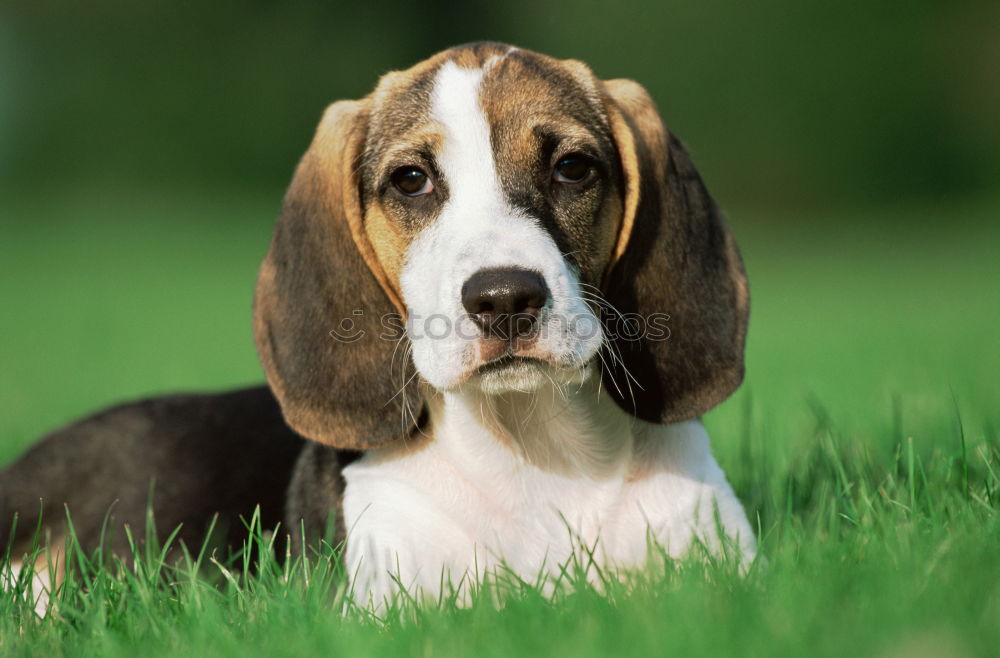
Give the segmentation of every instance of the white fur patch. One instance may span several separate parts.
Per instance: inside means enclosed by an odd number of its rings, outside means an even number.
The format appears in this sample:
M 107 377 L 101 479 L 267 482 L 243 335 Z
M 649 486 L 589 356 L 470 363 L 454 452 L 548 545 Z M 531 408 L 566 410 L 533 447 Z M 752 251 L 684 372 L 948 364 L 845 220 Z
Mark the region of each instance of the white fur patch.
M 475 393 L 445 393 L 442 412 L 432 421 L 433 435 L 424 445 L 392 447 L 371 451 L 343 470 L 346 486 L 343 510 L 348 531 L 346 562 L 353 577 L 356 602 L 379 606 L 402 585 L 412 594 L 437 598 L 442 584 L 463 585 L 486 578 L 500 565 L 530 583 L 540 576 L 554 576 L 574 556 L 588 560 L 590 550 L 598 569 L 641 568 L 648 564 L 651 538 L 672 557 L 683 557 L 697 541 L 716 552 L 720 550 L 719 530 L 741 549 L 745 560 L 753 558 L 755 539 L 742 507 L 709 450 L 707 434 L 698 420 L 663 427 L 634 420 L 589 384 L 574 395 L 545 388 L 535 393 L 490 401 Z M 501 439 L 484 421 L 491 403 L 496 416 L 522 420 L 512 441 Z M 599 579 L 596 567 L 588 576 Z
M 36 615 L 43 617 L 48 616 L 50 596 L 52 589 L 52 579 L 48 568 L 43 565 L 36 568 L 33 572 L 30 585 L 31 589 L 31 597 Z M 24 566 L 21 562 L 13 561 L 10 565 L 9 570 L 2 574 L 2 588 L 11 590 L 15 587 L 17 580 L 21 578 L 24 571 Z

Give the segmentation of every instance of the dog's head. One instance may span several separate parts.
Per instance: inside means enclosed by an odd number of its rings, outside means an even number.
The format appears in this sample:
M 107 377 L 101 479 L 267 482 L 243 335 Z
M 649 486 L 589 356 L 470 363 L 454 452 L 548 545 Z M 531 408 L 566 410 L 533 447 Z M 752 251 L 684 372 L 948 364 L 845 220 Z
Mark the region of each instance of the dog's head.
M 623 409 L 648 422 L 669 423 L 696 417 L 726 398 L 742 381 L 748 293 L 738 249 L 683 146 L 665 128 L 651 99 L 640 85 L 626 80 L 600 81 L 581 62 L 560 60 L 498 44 L 476 44 L 446 51 L 406 71 L 389 73 L 364 100 L 335 102 L 327 110 L 291 184 L 258 282 L 254 319 L 255 337 L 265 372 L 291 426 L 306 437 L 343 448 L 371 448 L 408 435 L 420 422 L 426 396 L 433 390 L 477 389 L 487 395 L 534 389 L 542 383 L 573 384 L 598 375 Z

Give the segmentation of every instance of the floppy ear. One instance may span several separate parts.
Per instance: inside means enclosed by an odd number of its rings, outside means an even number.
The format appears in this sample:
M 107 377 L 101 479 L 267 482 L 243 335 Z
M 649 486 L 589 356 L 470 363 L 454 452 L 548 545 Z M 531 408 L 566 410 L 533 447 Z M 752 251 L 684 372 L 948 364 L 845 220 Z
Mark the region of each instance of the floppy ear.
M 358 172 L 367 127 L 368 100 L 336 102 L 327 109 L 310 147 L 299 164 L 288 191 L 268 253 L 260 269 L 254 304 L 254 334 L 260 360 L 288 424 L 303 436 L 338 448 L 361 449 L 376 447 L 411 433 L 423 409 L 411 361 L 402 348 L 394 352 L 402 332 L 402 307 L 363 231 Z M 387 324 L 397 332 L 387 337 L 383 318 L 395 313 L 397 318 Z
M 614 355 L 606 355 L 605 362 L 616 364 L 605 375 L 607 387 L 623 409 L 648 422 L 671 423 L 698 417 L 729 396 L 741 383 L 744 370 L 744 344 L 749 308 L 748 288 L 739 251 L 719 211 L 680 141 L 667 131 L 649 94 L 639 84 L 624 79 L 604 82 L 612 129 L 621 159 L 625 190 L 624 214 L 619 236 L 605 280 L 605 297 L 621 314 L 638 314 L 645 331 L 638 339 L 619 322 L 611 323 Z

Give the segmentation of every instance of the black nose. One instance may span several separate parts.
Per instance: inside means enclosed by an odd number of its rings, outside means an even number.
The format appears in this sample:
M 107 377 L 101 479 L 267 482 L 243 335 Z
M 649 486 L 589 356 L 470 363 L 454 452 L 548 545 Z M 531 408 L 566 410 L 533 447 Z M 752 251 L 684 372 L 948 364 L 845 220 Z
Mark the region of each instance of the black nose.
M 516 336 L 521 337 L 528 335 L 534 330 L 538 315 L 548 298 L 549 292 L 544 279 L 539 273 L 521 268 L 495 268 L 480 270 L 472 275 L 463 285 L 461 293 L 463 306 L 485 335 L 508 340 Z

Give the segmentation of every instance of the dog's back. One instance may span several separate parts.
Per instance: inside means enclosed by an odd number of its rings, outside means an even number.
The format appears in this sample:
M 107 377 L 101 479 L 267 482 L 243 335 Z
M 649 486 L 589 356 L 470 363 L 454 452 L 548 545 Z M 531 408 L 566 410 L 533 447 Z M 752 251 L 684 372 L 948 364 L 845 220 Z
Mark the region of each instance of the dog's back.
M 264 524 L 272 526 L 282 520 L 285 491 L 304 441 L 285 424 L 278 404 L 265 386 L 218 394 L 164 396 L 116 406 L 53 432 L 0 472 L 0 549 L 12 540 L 14 557 L 29 548 L 40 521 L 53 544 L 66 534 L 66 508 L 81 546 L 89 553 L 104 542 L 104 548 L 127 551 L 123 529 L 128 524 L 137 540 L 144 536 L 148 504 L 151 506 L 160 538 L 180 526 L 179 539 L 197 552 L 214 517 L 218 513 L 216 541 L 238 547 L 247 534 L 242 519 L 248 520 L 258 504 Z

